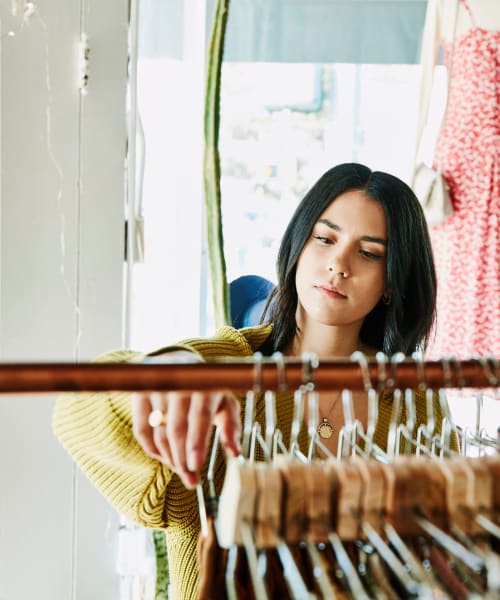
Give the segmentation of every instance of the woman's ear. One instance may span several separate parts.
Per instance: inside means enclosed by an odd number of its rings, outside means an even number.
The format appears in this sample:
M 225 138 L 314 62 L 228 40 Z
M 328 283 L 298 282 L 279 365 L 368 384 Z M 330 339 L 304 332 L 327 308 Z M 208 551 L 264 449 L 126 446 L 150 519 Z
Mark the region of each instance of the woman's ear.
M 382 300 L 385 305 L 389 305 L 391 303 L 392 299 L 392 293 L 390 289 L 386 289 L 384 292 L 384 294 L 382 296 Z

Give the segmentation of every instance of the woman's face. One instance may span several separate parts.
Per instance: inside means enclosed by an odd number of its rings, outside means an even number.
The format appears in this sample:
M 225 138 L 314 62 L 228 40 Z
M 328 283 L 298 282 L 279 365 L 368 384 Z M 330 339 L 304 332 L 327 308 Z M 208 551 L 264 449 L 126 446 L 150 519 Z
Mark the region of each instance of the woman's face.
M 296 272 L 296 285 L 298 297 L 298 325 L 302 328 L 311 320 L 327 325 L 356 326 L 360 329 L 364 318 L 379 301 L 386 287 L 387 230 L 385 214 L 381 205 L 357 189 L 339 195 L 321 215 L 314 227 L 310 238 L 306 243 L 298 260 Z

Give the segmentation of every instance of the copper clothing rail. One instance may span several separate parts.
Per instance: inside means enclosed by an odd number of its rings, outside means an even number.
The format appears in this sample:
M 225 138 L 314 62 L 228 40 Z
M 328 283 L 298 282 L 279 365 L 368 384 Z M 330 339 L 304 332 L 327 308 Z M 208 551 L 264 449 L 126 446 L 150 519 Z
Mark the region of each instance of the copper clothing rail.
M 34 363 L 0 364 L 0 393 L 83 391 L 198 390 L 230 389 L 236 391 L 245 391 L 255 386 L 258 371 L 252 359 L 229 359 L 223 361 L 203 363 L 160 364 L 98 363 Z M 426 361 L 422 363 L 407 359 L 399 363 L 386 365 L 386 387 L 417 388 L 424 378 L 426 385 L 431 388 L 458 387 L 484 388 L 498 386 L 499 379 L 498 359 L 490 359 L 486 364 L 484 359 L 471 359 L 459 361 Z M 348 359 L 321 360 L 313 370 L 313 378 L 317 390 L 344 389 L 364 389 L 363 371 L 359 364 Z M 261 366 L 260 380 L 262 389 L 277 389 L 281 386 L 290 389 L 297 389 L 305 380 L 305 364 L 299 359 L 285 359 L 283 369 L 274 360 L 264 359 Z M 379 384 L 379 366 L 375 360 L 368 360 L 368 371 L 372 382 L 375 387 Z

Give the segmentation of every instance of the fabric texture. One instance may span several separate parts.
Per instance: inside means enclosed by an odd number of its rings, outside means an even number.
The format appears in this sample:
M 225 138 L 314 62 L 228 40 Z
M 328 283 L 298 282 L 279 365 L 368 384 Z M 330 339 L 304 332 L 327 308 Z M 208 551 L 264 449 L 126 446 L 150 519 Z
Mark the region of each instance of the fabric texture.
M 430 230 L 438 277 L 437 312 L 438 317 L 435 338 L 429 347 L 428 356 L 434 358 L 452 354 L 462 360 L 476 353 L 500 356 L 500 33 L 473 26 L 457 38 L 454 45 L 446 122 L 441 129 L 436 143 L 435 164 L 439 166 L 449 185 L 454 209 L 453 216 Z M 448 47 L 448 65 L 452 49 Z
M 200 529 L 199 510 L 195 491 L 186 489 L 178 477 L 162 464 L 146 456 L 133 436 L 129 393 L 99 393 L 66 393 L 57 399 L 53 417 L 53 427 L 55 434 L 92 483 L 121 514 L 144 527 L 166 529 L 172 600 L 189 600 L 197 597 L 199 579 L 197 571 L 197 543 Z M 231 327 L 223 327 L 211 339 L 191 339 L 156 352 L 182 348 L 194 352 L 206 360 L 219 359 L 223 357 L 249 357 L 260 348 L 271 332 L 272 325 L 259 326 L 238 330 Z M 382 449 L 386 448 L 392 409 L 392 394 L 386 393 L 380 397 L 378 418 L 374 440 Z M 293 392 L 278 394 L 277 403 L 277 415 L 285 442 L 288 446 L 293 413 Z M 127 350 L 120 350 L 101 355 L 98 360 L 102 362 L 138 362 L 144 360 L 144 354 Z M 416 425 L 426 422 L 426 406 L 424 392 L 416 392 Z M 225 464 L 224 458 L 220 455 L 214 471 L 214 482 L 218 494 L 222 488 Z M 264 398 L 258 395 L 256 403 L 256 417 L 265 431 Z M 443 415 L 436 395 L 434 403 L 434 417 L 439 433 Z M 299 444 L 303 452 L 307 450 L 307 432 L 304 426 L 299 436 Z M 403 406 L 399 421 L 404 423 L 406 418 Z M 242 416 L 244 416 L 244 396 L 241 396 Z M 257 459 L 264 458 L 257 453 Z

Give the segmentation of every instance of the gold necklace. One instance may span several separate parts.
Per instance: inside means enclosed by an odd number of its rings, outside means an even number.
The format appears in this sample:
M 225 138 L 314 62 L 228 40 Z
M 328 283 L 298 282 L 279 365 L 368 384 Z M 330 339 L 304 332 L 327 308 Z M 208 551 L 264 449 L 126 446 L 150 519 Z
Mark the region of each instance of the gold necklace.
M 317 429 L 318 435 L 323 439 L 328 439 L 332 437 L 335 431 L 334 423 L 333 425 L 327 417 L 323 417 L 322 423 L 320 423 Z M 330 408 L 326 414 L 329 415 L 340 397 L 342 391 L 340 391 L 331 404 Z

